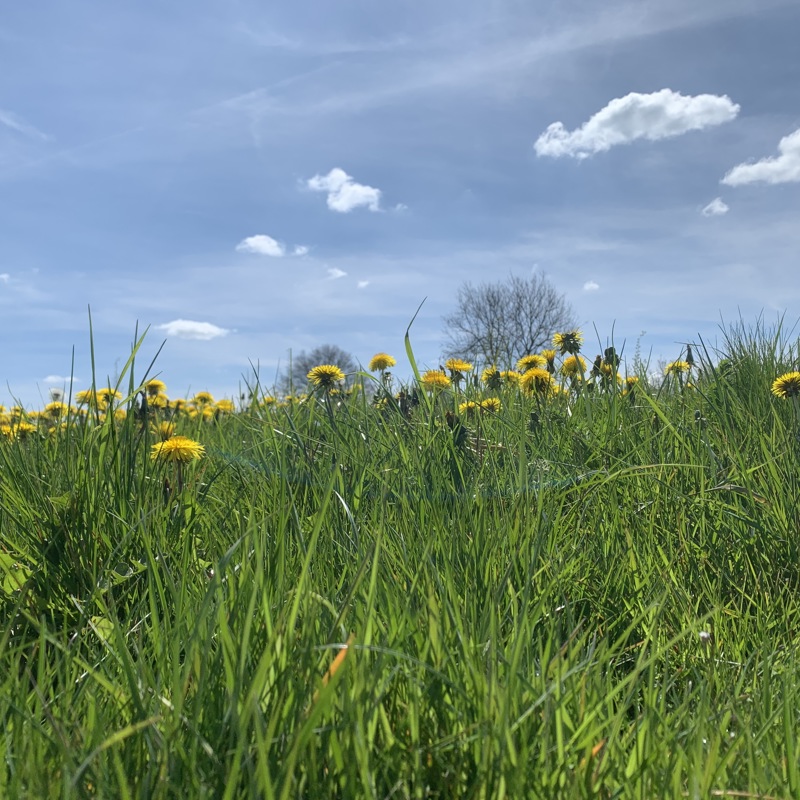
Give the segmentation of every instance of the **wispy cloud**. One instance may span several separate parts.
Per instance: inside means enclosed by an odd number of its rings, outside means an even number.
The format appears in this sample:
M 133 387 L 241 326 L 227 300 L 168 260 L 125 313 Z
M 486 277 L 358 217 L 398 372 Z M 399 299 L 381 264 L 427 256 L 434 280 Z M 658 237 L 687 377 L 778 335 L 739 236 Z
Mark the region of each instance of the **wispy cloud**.
M 598 283 L 593 280 L 585 282 L 583 286 L 583 290 L 587 292 L 591 292 L 598 291 L 600 287 Z
M 368 286 L 370 282 L 367 280 L 359 280 L 357 284 L 357 288 L 359 289 L 363 289 L 367 287 Z
M 72 376 L 48 375 L 41 381 L 46 384 L 59 385 L 67 385 L 80 382 L 79 378 Z
M 736 186 L 757 182 L 765 182 L 771 184 L 776 184 L 800 181 L 800 128 L 781 139 L 778 145 L 780 156 L 764 158 L 754 163 L 743 163 L 736 166 L 728 172 L 722 180 L 725 185 Z
M 306 256 L 309 252 L 309 247 L 304 245 L 296 245 L 291 253 L 295 256 Z
M 232 331 L 225 329 L 208 322 L 177 319 L 157 326 L 155 328 L 165 331 L 167 335 L 181 339 L 198 340 L 209 340 L 225 336 Z
M 659 140 L 733 120 L 741 108 L 727 97 L 707 94 L 686 96 L 667 88 L 650 94 L 632 93 L 612 100 L 579 128 L 568 132 L 562 122 L 553 122 L 540 136 L 534 144 L 537 155 L 555 157 L 567 156 L 583 159 L 599 152 L 604 152 L 615 146 L 629 143 L 638 139 Z
M 241 252 L 276 257 L 281 257 L 285 255 L 286 249 L 284 245 L 270 236 L 263 234 L 258 234 L 243 239 L 236 247 L 236 251 Z
M 338 268 L 334 267 L 332 268 L 328 268 L 327 272 L 329 279 L 334 280 L 340 279 L 346 276 L 347 272 Z
M 0 109 L 0 123 L 10 129 L 18 133 L 28 137 L 46 141 L 50 139 L 50 137 L 19 116 L 7 110 Z
M 334 168 L 325 176 L 318 174 L 306 181 L 308 188 L 314 191 L 327 193 L 327 205 L 330 210 L 342 213 L 347 213 L 363 205 L 373 212 L 380 210 L 381 190 L 367 185 L 357 183 L 342 168 Z
M 729 211 L 729 207 L 720 197 L 716 197 L 701 210 L 702 216 L 718 216 L 726 214 Z

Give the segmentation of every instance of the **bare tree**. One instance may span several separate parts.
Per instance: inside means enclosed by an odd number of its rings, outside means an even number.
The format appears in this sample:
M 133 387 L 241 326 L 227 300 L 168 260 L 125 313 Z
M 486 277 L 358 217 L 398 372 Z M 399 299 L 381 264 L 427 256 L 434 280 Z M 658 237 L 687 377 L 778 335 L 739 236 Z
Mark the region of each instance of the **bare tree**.
M 574 314 L 564 295 L 558 292 L 546 276 L 537 272 L 526 278 L 511 274 L 503 281 L 474 285 L 468 282 L 458 289 L 456 310 L 444 317 L 445 331 L 447 336 L 446 351 L 449 355 L 506 367 L 513 365 L 520 356 L 535 352 L 548 344 L 554 332 L 575 327 Z
M 328 364 L 337 366 L 346 374 L 356 372 L 357 366 L 354 357 L 349 353 L 336 345 L 325 344 L 308 351 L 302 351 L 292 356 L 290 365 L 284 373 L 279 384 L 282 391 L 287 392 L 291 390 L 305 389 L 308 384 L 307 374 L 314 367 L 319 365 Z

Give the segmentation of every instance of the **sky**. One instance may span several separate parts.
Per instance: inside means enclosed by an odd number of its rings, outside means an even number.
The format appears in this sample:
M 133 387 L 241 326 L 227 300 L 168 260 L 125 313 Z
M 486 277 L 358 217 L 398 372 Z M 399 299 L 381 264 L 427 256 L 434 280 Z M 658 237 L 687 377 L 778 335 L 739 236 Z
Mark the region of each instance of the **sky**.
M 279 4 L 234 0 L 115 3 L 42 1 L 7 5 L 0 20 L 0 403 L 39 407 L 72 378 L 73 392 L 118 379 L 136 343 L 134 379 L 160 376 L 172 398 L 205 390 L 232 399 L 256 381 L 269 388 L 292 354 L 330 342 L 350 352 L 364 365 L 379 350 L 396 356 L 398 377 L 410 375 L 403 339 L 413 317 L 410 339 L 420 367 L 439 365 L 445 341 L 443 316 L 454 310 L 459 286 L 542 272 L 571 303 L 591 355 L 613 340 L 618 350 L 672 361 L 689 340 L 718 346 L 725 325 L 783 320 L 791 328 L 800 314 L 800 61 L 797 57 L 800 5 L 794 0 L 458 0 L 427 1 L 305 0 Z

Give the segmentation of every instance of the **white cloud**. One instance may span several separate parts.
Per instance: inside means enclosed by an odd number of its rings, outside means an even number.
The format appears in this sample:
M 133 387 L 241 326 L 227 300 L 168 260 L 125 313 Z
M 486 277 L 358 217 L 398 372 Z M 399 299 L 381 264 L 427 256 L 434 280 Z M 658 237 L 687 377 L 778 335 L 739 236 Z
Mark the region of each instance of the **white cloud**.
M 275 257 L 281 257 L 285 255 L 285 246 L 270 236 L 263 234 L 260 234 L 244 238 L 236 247 L 236 251 L 268 256 Z
M 307 185 L 312 191 L 327 192 L 327 205 L 330 210 L 342 213 L 347 213 L 361 206 L 365 206 L 372 211 L 380 211 L 381 190 L 365 185 L 357 183 L 343 170 L 339 168 L 334 168 L 326 175 L 316 175 L 307 181 Z
M 409 208 L 407 204 L 403 203 L 397 203 L 394 210 L 399 213 L 404 213 L 402 212 L 408 211 Z
M 346 276 L 347 272 L 335 267 L 333 268 L 328 268 L 327 271 L 328 275 L 331 280 L 334 280 L 342 278 Z
M 800 128 L 782 138 L 778 144 L 779 156 L 764 158 L 754 163 L 743 163 L 736 166 L 729 171 L 722 180 L 725 185 L 736 186 L 761 181 L 771 184 L 775 184 L 800 181 Z
M 303 256 L 309 254 L 309 247 L 304 245 L 296 245 L 293 250 L 293 256 Z
M 168 336 L 173 336 L 177 338 L 197 340 L 210 340 L 219 337 L 225 336 L 232 331 L 211 324 L 213 323 L 179 319 L 156 326 L 157 329 L 164 330 Z
M 591 292 L 599 290 L 600 287 L 598 283 L 592 280 L 585 282 L 583 288 L 584 291 Z
M 626 144 L 638 139 L 659 140 L 733 120 L 741 108 L 726 96 L 707 95 L 685 96 L 668 88 L 650 94 L 632 93 L 612 100 L 579 128 L 568 132 L 562 122 L 552 123 L 534 144 L 537 155 L 554 157 L 569 156 L 582 159 L 620 144 Z
M 61 385 L 73 383 L 80 382 L 80 379 L 75 377 L 54 375 L 48 375 L 43 379 L 42 383 L 52 384 L 56 384 Z
M 366 288 L 369 284 L 370 282 L 367 280 L 359 280 L 357 284 L 357 288 L 360 289 Z
M 0 282 L 7 284 L 10 280 L 10 274 L 6 273 L 0 273 Z
M 707 205 L 702 209 L 701 213 L 705 216 L 717 216 L 726 214 L 729 210 L 729 206 L 719 197 L 716 197 Z

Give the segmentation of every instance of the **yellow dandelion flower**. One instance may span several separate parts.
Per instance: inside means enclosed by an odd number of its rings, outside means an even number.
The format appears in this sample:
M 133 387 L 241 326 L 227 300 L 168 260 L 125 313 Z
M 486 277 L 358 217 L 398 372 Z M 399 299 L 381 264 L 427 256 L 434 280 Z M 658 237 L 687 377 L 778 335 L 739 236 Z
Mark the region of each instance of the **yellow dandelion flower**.
M 169 407 L 170 403 L 168 395 L 161 393 L 155 395 L 148 398 L 148 402 L 151 407 L 158 409 L 165 409 Z
M 463 415 L 470 415 L 477 411 L 478 407 L 478 403 L 474 401 L 465 401 L 460 404 L 458 408 L 459 412 Z
M 572 378 L 583 376 L 586 370 L 587 364 L 585 359 L 579 355 L 570 355 L 561 363 L 561 372 L 564 376 Z
M 534 367 L 523 373 L 520 379 L 520 385 L 527 393 L 545 393 L 550 391 L 553 383 L 552 375 L 545 369 L 538 367 Z
M 572 331 L 560 332 L 555 333 L 552 341 L 554 346 L 561 354 L 568 353 L 575 355 L 579 352 L 583 341 L 583 334 L 578 330 L 570 330 Z
M 83 406 L 92 404 L 97 400 L 92 390 L 83 390 L 77 392 L 74 398 L 77 406 Z
M 771 392 L 777 397 L 784 399 L 792 398 L 800 396 L 800 372 L 796 371 L 791 371 L 780 376 L 773 382 Z
M 689 371 L 691 366 L 686 360 L 677 360 L 667 364 L 664 370 L 666 375 L 680 375 Z
M 518 360 L 516 365 L 517 369 L 521 374 L 533 368 L 546 368 L 547 364 L 547 360 L 544 356 L 537 354 L 529 354 L 522 357 Z
M 309 371 L 306 378 L 316 387 L 328 390 L 335 388 L 337 384 L 345 381 L 345 374 L 338 366 L 327 364 L 316 366 Z
M 166 384 L 162 381 L 158 379 L 151 379 L 145 383 L 145 389 L 149 397 L 154 397 L 166 393 Z
M 104 387 L 96 391 L 98 402 L 106 405 L 122 398 L 122 394 L 117 390 L 109 387 Z
M 480 404 L 482 410 L 496 413 L 500 411 L 502 407 L 502 404 L 499 398 L 494 397 L 490 397 L 483 400 Z
M 205 449 L 201 444 L 184 436 L 179 435 L 170 437 L 164 441 L 154 444 L 151 449 L 151 459 L 172 462 L 187 463 L 200 458 L 204 455 Z
M 625 380 L 626 388 L 630 389 L 634 388 L 639 381 L 639 376 L 628 376 Z
M 374 355 L 369 363 L 369 371 L 383 371 L 396 365 L 396 359 L 390 355 L 381 352 Z
M 450 358 L 445 363 L 444 367 L 452 372 L 463 373 L 471 372 L 473 368 L 472 364 L 464 360 L 457 358 Z
M 484 369 L 481 375 L 481 381 L 491 389 L 499 389 L 502 385 L 503 380 L 501 372 L 497 368 L 497 367 L 493 365 Z
M 426 371 L 422 376 L 421 379 L 423 386 L 428 389 L 439 389 L 446 388 L 451 385 L 451 380 L 443 371 L 431 369 Z
M 69 413 L 70 409 L 68 405 L 59 401 L 55 401 L 45 405 L 44 411 L 46 415 L 52 419 L 58 419 Z
M 541 351 L 541 356 L 545 359 L 547 366 L 548 371 L 554 372 L 555 367 L 556 349 L 545 349 Z
M 195 406 L 211 405 L 215 402 L 214 398 L 212 394 L 206 391 L 202 391 L 195 394 L 191 401 Z
M 216 402 L 215 407 L 216 411 L 222 414 L 232 414 L 235 410 L 235 405 L 233 401 L 229 399 L 221 399 Z
M 151 430 L 163 441 L 167 440 L 173 436 L 175 431 L 175 424 L 172 422 L 166 421 L 162 421 L 156 425 L 151 426 Z
M 518 385 L 521 375 L 518 371 L 514 370 L 506 370 L 501 372 L 501 376 L 505 384 L 513 386 Z

